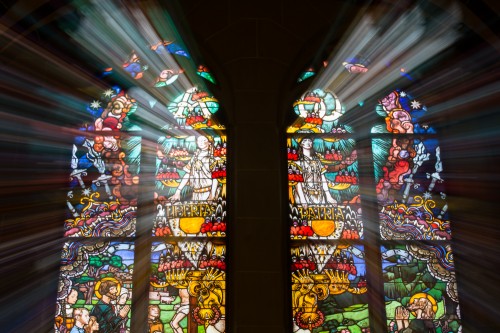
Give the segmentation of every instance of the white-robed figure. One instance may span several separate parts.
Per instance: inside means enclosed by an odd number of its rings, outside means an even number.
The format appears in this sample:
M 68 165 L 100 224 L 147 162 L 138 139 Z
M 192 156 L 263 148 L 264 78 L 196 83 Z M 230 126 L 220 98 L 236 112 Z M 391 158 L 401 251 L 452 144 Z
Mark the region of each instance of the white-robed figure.
M 192 187 L 193 192 L 191 200 L 196 201 L 210 201 L 215 199 L 218 184 L 217 180 L 212 178 L 211 166 L 215 160 L 213 156 L 212 145 L 208 138 L 204 136 L 200 136 L 196 138 L 197 147 L 198 147 L 193 156 L 184 169 L 186 172 L 181 181 L 174 195 L 169 198 L 170 201 L 179 201 L 181 193 L 184 187 L 188 185 Z
M 335 204 L 337 203 L 329 191 L 328 182 L 324 174 L 327 171 L 313 147 L 313 142 L 311 138 L 305 137 L 300 141 L 299 156 L 297 163 L 300 167 L 303 178 L 303 182 L 298 182 L 296 186 L 295 197 L 295 201 L 299 204 L 305 207 L 309 205 L 316 205 Z

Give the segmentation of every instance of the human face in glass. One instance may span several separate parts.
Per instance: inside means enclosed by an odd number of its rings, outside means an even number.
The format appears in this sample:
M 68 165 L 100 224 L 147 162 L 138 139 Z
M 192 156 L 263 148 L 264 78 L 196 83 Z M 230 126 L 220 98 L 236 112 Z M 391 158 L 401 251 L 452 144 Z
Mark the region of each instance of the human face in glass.
M 303 148 L 307 149 L 311 149 L 312 147 L 312 140 L 308 138 L 306 138 L 302 140 L 301 145 Z
M 197 145 L 200 149 L 204 150 L 208 149 L 209 145 L 209 142 L 207 138 L 203 136 L 201 136 L 197 138 Z

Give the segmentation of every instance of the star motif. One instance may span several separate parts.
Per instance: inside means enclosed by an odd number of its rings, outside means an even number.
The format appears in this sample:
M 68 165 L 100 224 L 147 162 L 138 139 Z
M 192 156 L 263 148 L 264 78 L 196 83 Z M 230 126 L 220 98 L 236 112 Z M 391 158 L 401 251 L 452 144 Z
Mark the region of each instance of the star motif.
M 148 70 L 149 66 L 148 65 L 144 65 L 143 67 L 142 65 L 142 70 L 144 71 Z
M 422 218 L 424 215 L 424 213 L 422 211 L 418 210 L 415 214 L 417 218 L 422 219 Z
M 402 97 L 406 97 L 407 96 L 406 92 L 402 91 L 401 90 L 400 96 Z
M 90 104 L 90 107 L 95 110 L 96 109 L 100 108 L 101 106 L 99 101 L 95 100 Z
M 82 191 L 82 195 L 86 197 L 90 196 L 91 191 L 89 190 L 91 189 L 87 188 Z
M 432 198 L 432 194 L 429 192 L 425 192 L 423 195 L 424 199 L 428 200 Z
M 103 95 L 108 98 L 112 96 L 114 93 L 115 92 L 111 89 L 107 89 L 109 90 L 104 91 Z
M 419 109 L 421 106 L 420 102 L 419 102 L 415 100 L 414 99 L 411 103 L 411 107 L 414 109 Z

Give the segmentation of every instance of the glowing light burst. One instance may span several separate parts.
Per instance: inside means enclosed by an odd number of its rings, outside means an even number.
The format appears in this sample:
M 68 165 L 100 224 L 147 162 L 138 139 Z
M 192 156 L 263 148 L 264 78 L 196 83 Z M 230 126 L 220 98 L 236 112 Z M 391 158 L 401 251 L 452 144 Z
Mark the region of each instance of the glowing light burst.
M 375 19 L 369 16 L 354 19 L 351 27 L 348 31 L 339 50 L 334 53 L 329 60 L 329 64 L 340 64 L 354 55 L 361 55 L 370 61 L 369 70 L 360 75 L 352 75 L 348 77 L 342 75 L 345 70 L 344 66 L 329 66 L 313 80 L 312 86 L 336 92 L 339 97 L 345 104 L 347 110 L 356 106 L 359 100 L 366 100 L 375 94 L 381 87 L 389 86 L 401 78 L 401 75 L 413 80 L 409 73 L 419 66 L 432 60 L 434 56 L 452 44 L 457 39 L 458 35 L 452 27 L 458 22 L 459 12 L 458 7 L 450 7 L 443 19 L 446 23 L 433 28 L 432 32 L 424 31 L 424 15 L 416 5 L 415 7 L 401 15 L 395 15 L 396 6 L 387 12 L 386 17 L 394 16 L 398 18 L 387 28 L 383 30 Z
M 86 8 L 86 14 L 78 28 L 71 36 L 83 47 L 93 53 L 96 57 L 114 69 L 119 69 L 124 66 L 124 62 L 132 59 L 126 59 L 126 55 L 130 55 L 131 49 L 135 56 L 129 64 L 138 64 L 136 76 L 146 80 L 153 81 L 162 70 L 168 69 L 182 68 L 194 73 L 197 67 L 181 45 L 182 39 L 173 23 L 163 24 L 160 28 L 154 24 L 155 14 L 146 13 L 133 6 L 126 8 L 111 2 L 96 2 L 90 7 Z M 179 90 L 186 90 L 193 86 L 197 86 L 206 91 L 206 83 L 194 76 L 181 76 L 176 83 L 176 90 L 158 92 L 146 85 L 138 85 L 156 99 L 164 102 L 174 97 L 169 95 Z M 167 50 L 161 53 L 156 47 L 156 52 L 152 51 L 152 47 L 158 45 L 159 41 L 168 41 L 166 45 L 161 45 L 162 50 Z M 114 92 L 107 91 L 105 96 L 110 97 Z M 176 57 L 183 57 L 182 66 Z M 161 15 L 168 15 L 166 12 Z M 189 59 L 186 65 L 186 58 Z

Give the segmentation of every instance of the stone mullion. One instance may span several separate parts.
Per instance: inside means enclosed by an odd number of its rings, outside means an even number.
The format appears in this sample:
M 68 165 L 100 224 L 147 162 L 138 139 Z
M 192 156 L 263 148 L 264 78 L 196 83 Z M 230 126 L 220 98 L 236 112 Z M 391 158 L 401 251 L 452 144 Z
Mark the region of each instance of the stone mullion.
M 151 252 L 153 220 L 154 213 L 153 196 L 155 185 L 155 162 L 156 150 L 155 145 L 148 141 L 149 139 L 143 137 L 141 144 L 142 152 L 141 156 L 140 189 L 138 197 L 138 212 L 136 229 L 135 248 L 135 258 L 133 279 L 133 283 L 131 332 L 148 332 L 147 317 L 149 301 L 149 282 L 151 270 Z
M 378 204 L 376 198 L 373 156 L 371 137 L 368 137 L 361 140 L 357 140 L 359 178 L 363 220 L 364 224 L 364 238 L 367 281 L 368 289 L 367 293 L 368 299 L 369 319 L 371 332 L 387 332 L 384 294 L 384 288 L 382 272 L 382 265 L 380 247 L 381 243 L 380 234 L 380 226 L 378 214 Z

